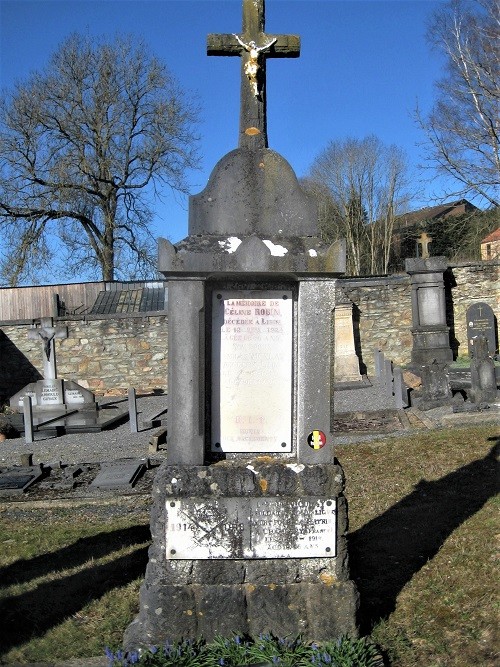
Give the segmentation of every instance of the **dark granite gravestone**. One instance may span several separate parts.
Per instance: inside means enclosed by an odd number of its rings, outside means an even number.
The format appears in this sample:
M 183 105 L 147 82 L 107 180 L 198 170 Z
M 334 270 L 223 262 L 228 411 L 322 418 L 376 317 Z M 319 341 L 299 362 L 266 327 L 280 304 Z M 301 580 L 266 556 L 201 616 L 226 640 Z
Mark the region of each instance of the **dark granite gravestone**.
M 335 276 L 345 271 L 345 244 L 324 245 L 319 238 L 317 205 L 301 188 L 289 163 L 267 146 L 265 64 L 268 57 L 297 57 L 299 37 L 264 33 L 264 1 L 243 0 L 243 31 L 238 35 L 209 35 L 208 55 L 239 55 L 242 63 L 239 146 L 218 162 L 204 191 L 190 199 L 188 238 L 174 245 L 162 239 L 159 248 L 159 269 L 169 281 L 169 376 L 167 461 L 160 468 L 154 481 L 151 526 L 153 539 L 145 580 L 141 590 L 139 615 L 126 631 L 124 644 L 131 648 L 183 637 L 203 636 L 209 639 L 217 634 L 274 632 L 280 636 L 301 634 L 308 639 L 333 639 L 345 634 L 356 635 L 357 590 L 349 575 L 346 538 L 347 518 L 343 472 L 334 455 L 332 442 Z
M 482 335 L 477 335 L 474 339 L 473 355 L 470 368 L 471 374 L 471 397 L 474 403 L 478 404 L 483 403 L 492 403 L 496 401 L 497 397 L 497 386 L 494 363 L 489 353 L 488 339 Z
M 24 466 L 3 470 L 0 474 L 0 495 L 14 495 L 23 493 L 32 485 L 42 478 L 43 472 L 40 466 Z
M 498 349 L 496 336 L 495 317 L 492 309 L 487 303 L 479 302 L 469 306 L 466 313 L 467 325 L 468 351 L 470 357 L 475 357 L 474 348 L 475 339 L 479 336 L 485 337 L 487 342 L 487 351 L 493 357 Z
M 100 472 L 92 482 L 90 486 L 102 490 L 122 490 L 125 488 L 132 488 L 145 471 L 145 465 L 143 461 L 133 460 L 125 460 L 121 461 L 115 461 L 102 464 Z

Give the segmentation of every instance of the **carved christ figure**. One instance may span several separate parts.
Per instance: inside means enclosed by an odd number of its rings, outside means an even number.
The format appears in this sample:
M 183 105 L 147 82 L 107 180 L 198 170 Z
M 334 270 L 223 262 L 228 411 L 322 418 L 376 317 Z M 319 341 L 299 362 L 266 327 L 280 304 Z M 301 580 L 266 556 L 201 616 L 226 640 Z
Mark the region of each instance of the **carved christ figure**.
M 248 52 L 250 56 L 248 61 L 244 66 L 245 73 L 248 78 L 253 91 L 254 96 L 258 97 L 259 93 L 258 78 L 258 73 L 261 66 L 259 62 L 259 57 L 260 53 L 270 48 L 277 40 L 276 37 L 263 46 L 258 47 L 254 40 L 251 40 L 247 43 L 243 42 L 238 35 L 233 33 L 233 35 L 241 46 Z
M 51 351 L 51 342 L 55 336 L 55 331 L 50 335 L 45 329 L 41 329 L 43 330 L 37 332 L 42 341 L 43 341 L 45 354 L 48 362 L 50 361 Z

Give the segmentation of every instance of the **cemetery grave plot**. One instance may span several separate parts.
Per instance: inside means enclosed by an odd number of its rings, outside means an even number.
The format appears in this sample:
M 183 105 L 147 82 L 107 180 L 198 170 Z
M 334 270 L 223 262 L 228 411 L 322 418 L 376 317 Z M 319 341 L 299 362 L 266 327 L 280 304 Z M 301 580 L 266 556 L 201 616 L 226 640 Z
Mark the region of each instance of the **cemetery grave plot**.
M 132 471 L 130 477 L 133 477 L 133 473 L 137 468 L 137 473 L 132 483 L 120 483 L 122 481 L 117 474 L 115 485 L 108 479 L 109 484 L 92 485 L 107 469 L 109 478 L 111 463 L 87 463 L 67 465 L 54 463 L 44 465 L 42 470 L 37 466 L 32 466 L 36 473 L 32 473 L 26 468 L 10 468 L 4 467 L 0 468 L 0 498 L 7 500 L 15 494 L 15 501 L 47 501 L 68 498 L 77 498 L 125 495 L 150 495 L 154 476 L 160 461 L 134 459 L 133 461 L 117 462 L 122 467 Z
M 334 435 L 349 434 L 366 434 L 393 433 L 401 430 L 404 426 L 397 410 L 389 410 L 379 412 L 360 412 L 342 413 L 334 417 L 333 426 L 333 431 Z

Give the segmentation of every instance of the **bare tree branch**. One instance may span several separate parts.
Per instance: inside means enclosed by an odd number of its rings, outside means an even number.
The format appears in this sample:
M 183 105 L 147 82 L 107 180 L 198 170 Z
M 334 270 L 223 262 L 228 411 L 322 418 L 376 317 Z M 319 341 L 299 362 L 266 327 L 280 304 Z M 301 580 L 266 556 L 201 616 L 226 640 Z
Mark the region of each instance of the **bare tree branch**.
M 165 186 L 186 193 L 185 171 L 198 166 L 197 139 L 193 131 L 199 113 L 163 65 L 136 40 L 119 38 L 96 45 L 89 38 L 73 35 L 61 45 L 45 71 L 34 74 L 29 80 L 16 86 L 0 103 L 0 227 L 14 242 L 9 261 L 2 264 L 2 277 L 11 284 L 16 284 L 32 267 L 51 260 L 47 239 L 49 234 L 56 235 L 72 255 L 78 247 L 78 257 L 85 257 L 86 267 L 98 267 L 103 279 L 112 281 L 116 271 L 129 278 L 128 267 L 138 264 L 145 267 L 145 249 L 151 246 L 148 227 L 152 217 L 146 194 Z M 154 264 L 149 254 L 150 270 Z

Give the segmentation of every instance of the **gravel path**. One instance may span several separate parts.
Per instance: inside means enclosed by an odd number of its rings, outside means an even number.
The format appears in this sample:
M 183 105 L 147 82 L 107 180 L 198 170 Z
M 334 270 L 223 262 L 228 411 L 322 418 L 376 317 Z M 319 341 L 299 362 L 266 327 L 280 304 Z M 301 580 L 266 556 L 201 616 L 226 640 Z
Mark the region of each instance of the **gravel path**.
M 149 439 L 159 427 L 145 428 L 141 426 L 143 422 L 150 420 L 166 410 L 167 395 L 139 397 L 137 401 L 139 433 L 131 433 L 128 420 L 107 430 L 95 433 L 75 433 L 57 437 L 48 435 L 41 432 L 35 433 L 35 441 L 29 445 L 25 443 L 24 437 L 9 439 L 0 444 L 0 466 L 20 464 L 21 455 L 29 452 L 33 453 L 33 464 L 42 463 L 48 464 L 59 461 L 68 465 L 79 463 L 89 463 L 148 456 Z M 155 453 L 155 458 L 163 458 L 166 454 L 165 449 Z M 166 413 L 161 418 L 166 419 Z
M 34 443 L 27 445 L 23 438 L 9 439 L 0 444 L 0 466 L 20 465 L 22 453 L 33 453 L 33 464 L 43 463 L 47 465 L 60 462 L 65 465 L 111 461 L 127 458 L 141 458 L 149 456 L 149 440 L 159 427 L 146 427 L 142 424 L 160 415 L 164 424 L 166 419 L 167 395 L 138 397 L 137 401 L 139 433 L 131 433 L 128 420 L 107 430 L 95 433 L 78 433 L 55 437 L 36 432 Z M 347 413 L 359 412 L 375 414 L 380 411 L 394 411 L 394 402 L 386 397 L 376 378 L 370 378 L 369 382 L 345 389 L 335 391 L 335 413 L 340 419 Z M 421 413 L 430 427 L 450 426 L 476 421 L 476 417 L 482 419 L 494 419 L 500 416 L 498 404 L 488 412 L 476 415 L 472 414 L 452 414 L 451 406 L 431 410 Z M 358 432 L 354 426 L 349 432 L 336 433 L 334 439 L 335 444 L 348 444 L 386 436 L 389 434 L 382 429 L 379 435 Z M 154 453 L 154 458 L 160 463 L 166 456 L 166 448 Z M 123 401 L 126 408 L 126 399 L 117 399 Z M 395 435 L 394 428 L 391 435 Z

